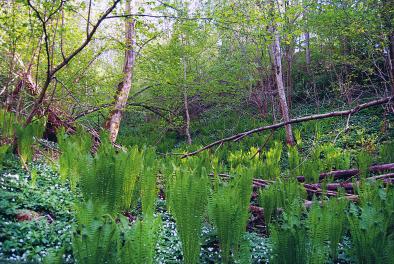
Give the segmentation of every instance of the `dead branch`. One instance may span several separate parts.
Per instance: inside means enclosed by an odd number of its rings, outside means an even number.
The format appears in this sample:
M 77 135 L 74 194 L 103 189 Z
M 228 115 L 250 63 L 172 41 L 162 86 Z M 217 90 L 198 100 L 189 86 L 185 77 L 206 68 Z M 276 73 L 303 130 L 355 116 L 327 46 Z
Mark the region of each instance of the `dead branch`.
M 181 158 L 185 158 L 191 156 L 193 156 L 203 151 L 211 148 L 217 145 L 222 144 L 226 142 L 233 141 L 238 141 L 243 138 L 253 134 L 261 132 L 266 130 L 270 130 L 279 128 L 289 124 L 300 123 L 313 120 L 325 119 L 326 118 L 341 116 L 347 116 L 358 112 L 364 109 L 375 106 L 390 102 L 394 99 L 394 95 L 386 97 L 360 104 L 353 108 L 348 110 L 338 111 L 321 114 L 310 115 L 293 119 L 286 122 L 282 122 L 274 124 L 267 126 L 257 128 L 247 131 L 225 138 L 219 140 L 211 143 L 197 150 L 183 155 Z

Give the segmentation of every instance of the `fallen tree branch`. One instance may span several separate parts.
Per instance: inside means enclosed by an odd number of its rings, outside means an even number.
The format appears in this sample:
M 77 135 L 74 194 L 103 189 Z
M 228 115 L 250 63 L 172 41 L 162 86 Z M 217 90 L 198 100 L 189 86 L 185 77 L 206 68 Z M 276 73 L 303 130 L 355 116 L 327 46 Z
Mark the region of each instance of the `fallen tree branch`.
M 191 156 L 193 156 L 203 151 L 211 148 L 217 145 L 222 144 L 226 142 L 233 141 L 237 141 L 252 134 L 262 132 L 262 131 L 275 129 L 291 124 L 299 123 L 308 121 L 328 118 L 332 117 L 343 116 L 348 116 L 356 113 L 364 109 L 375 106 L 390 102 L 394 99 L 394 96 L 386 97 L 360 104 L 353 108 L 348 110 L 338 111 L 321 114 L 316 114 L 292 119 L 286 122 L 282 122 L 274 124 L 267 126 L 257 128 L 247 131 L 225 138 L 218 140 L 207 145 L 195 151 L 184 154 L 181 158 L 185 158 Z

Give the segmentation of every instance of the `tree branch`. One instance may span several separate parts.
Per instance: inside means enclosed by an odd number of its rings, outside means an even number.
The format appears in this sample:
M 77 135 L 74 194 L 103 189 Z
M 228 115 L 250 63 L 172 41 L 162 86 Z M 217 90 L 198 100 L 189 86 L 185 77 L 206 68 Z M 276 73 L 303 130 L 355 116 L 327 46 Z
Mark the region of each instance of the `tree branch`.
M 83 43 L 67 57 L 63 59 L 63 61 L 52 69 L 50 62 L 49 53 L 48 36 L 46 32 L 46 22 L 48 21 L 43 19 L 36 8 L 31 4 L 30 0 L 27 1 L 29 5 L 36 13 L 39 19 L 43 23 L 43 27 L 45 38 L 47 53 L 48 67 L 46 80 L 38 97 L 33 106 L 31 111 L 26 120 L 26 124 L 29 124 L 32 120 L 38 109 L 40 105 L 43 101 L 45 97 L 45 94 L 52 80 L 54 75 L 61 69 L 65 66 L 78 54 L 87 46 L 92 39 L 95 33 L 100 25 L 105 19 L 115 8 L 120 1 L 121 0 L 115 0 L 113 3 L 99 19 L 92 29 Z M 60 7 L 55 10 L 48 18 L 49 19 L 55 12 L 59 11 L 61 6 Z M 61 4 L 62 5 L 63 1 L 62 0 Z
M 394 96 L 386 97 L 360 104 L 353 108 L 348 110 L 338 111 L 321 114 L 312 115 L 291 119 L 286 122 L 282 122 L 274 124 L 267 126 L 257 128 L 247 131 L 225 138 L 219 140 L 211 143 L 197 150 L 183 155 L 181 158 L 185 158 L 191 156 L 193 156 L 203 151 L 211 148 L 217 145 L 222 144 L 226 142 L 233 141 L 238 141 L 243 138 L 252 134 L 261 132 L 266 130 L 270 130 L 279 128 L 289 124 L 299 123 L 308 121 L 328 118 L 333 117 L 342 116 L 346 116 L 357 113 L 361 110 L 371 107 L 384 104 L 389 102 L 393 100 Z

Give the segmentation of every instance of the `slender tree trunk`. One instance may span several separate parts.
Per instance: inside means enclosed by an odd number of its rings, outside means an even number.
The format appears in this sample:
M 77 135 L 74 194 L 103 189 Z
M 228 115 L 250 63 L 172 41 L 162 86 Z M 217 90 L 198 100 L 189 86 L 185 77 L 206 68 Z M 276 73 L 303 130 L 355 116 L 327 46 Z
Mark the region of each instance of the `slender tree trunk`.
M 311 81 L 307 81 L 312 85 L 313 89 L 313 92 L 315 99 L 316 106 L 319 113 L 320 106 L 320 102 L 319 97 L 317 90 L 314 73 L 312 69 L 311 68 L 311 59 L 310 40 L 310 35 L 309 31 L 306 31 L 304 35 L 305 39 L 305 53 L 306 67 L 307 73 L 309 78 L 311 78 Z
M 114 107 L 109 116 L 105 124 L 105 128 L 108 129 L 111 142 L 115 143 L 119 130 L 120 124 L 127 101 L 132 84 L 133 70 L 135 59 L 135 53 L 133 49 L 133 44 L 135 37 L 135 20 L 131 19 L 127 19 L 125 24 L 126 40 L 127 48 L 125 52 L 125 59 L 123 71 L 124 76 L 123 81 L 119 83 L 117 92 L 115 98 L 115 102 Z M 127 0 L 126 3 L 126 12 L 127 14 L 131 13 L 131 0 Z
M 294 52 L 294 48 L 289 45 L 287 49 L 286 56 L 287 68 L 286 73 L 286 77 L 287 97 L 287 101 L 289 109 L 291 109 L 292 105 L 293 84 L 292 79 L 292 75 L 291 77 L 293 58 Z
M 305 40 L 305 54 L 306 64 L 308 68 L 309 68 L 309 67 L 311 63 L 311 59 L 310 42 L 310 34 L 311 33 L 307 32 L 304 34 Z
M 388 59 L 390 75 L 391 91 L 391 95 L 394 95 L 394 31 L 389 37 L 389 59 Z
M 187 76 L 187 68 L 186 59 L 183 60 L 184 64 L 184 79 L 185 83 L 184 90 L 184 104 L 186 121 L 185 128 L 185 133 L 187 138 L 187 142 L 190 146 L 192 143 L 192 141 L 190 133 L 190 118 L 188 102 L 188 97 L 186 84 Z
M 279 100 L 281 111 L 284 122 L 288 122 L 290 120 L 289 113 L 283 80 L 282 67 L 281 59 L 280 42 L 280 38 L 278 33 L 274 27 L 272 31 L 274 35 L 274 41 L 271 45 L 271 48 L 273 60 L 273 64 L 275 72 L 276 85 L 278 90 Z M 292 128 L 290 124 L 285 126 L 286 136 L 286 140 L 289 145 L 293 145 L 295 144 L 292 131 Z
M 388 63 L 391 91 L 391 95 L 394 95 L 394 29 L 393 31 L 394 12 L 392 12 L 393 7 L 393 3 L 392 0 L 384 0 L 382 1 L 381 12 L 381 17 L 383 20 L 383 25 L 387 33 L 388 48 L 387 65 Z

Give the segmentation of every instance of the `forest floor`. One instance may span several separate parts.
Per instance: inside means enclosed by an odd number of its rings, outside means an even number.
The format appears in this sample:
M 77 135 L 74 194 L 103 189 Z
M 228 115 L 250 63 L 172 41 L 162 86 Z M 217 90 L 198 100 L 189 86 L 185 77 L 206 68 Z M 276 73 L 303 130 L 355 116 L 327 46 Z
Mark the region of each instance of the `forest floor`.
M 43 156 L 38 157 L 36 161 L 28 165 L 29 171 L 22 169 L 18 159 L 11 154 L 4 163 L 0 173 L 0 258 L 0 262 L 39 262 L 53 249 L 64 248 L 67 261 L 72 262 L 72 226 L 75 221 L 73 213 L 73 207 L 77 197 L 71 192 L 68 184 L 60 182 L 57 163 L 52 163 Z M 302 151 L 307 154 L 312 147 L 317 125 L 321 131 L 330 131 L 321 133 L 319 142 L 335 142 L 336 146 L 355 153 L 362 149 L 367 149 L 372 153 L 376 152 L 381 142 L 393 138 L 393 129 L 386 129 L 381 120 L 382 110 L 364 111 L 351 119 L 349 131 L 343 131 L 345 119 L 332 119 L 321 122 L 313 122 L 305 125 L 307 133 L 303 132 L 302 137 L 305 146 Z M 160 199 L 157 202 L 157 213 L 161 213 L 163 224 L 156 250 L 156 263 L 181 263 L 181 246 L 176 230 L 174 221 L 166 211 L 164 200 Z M 268 261 L 271 251 L 270 238 L 254 232 L 248 232 L 244 239 L 251 245 L 253 263 L 264 263 Z M 211 225 L 205 224 L 203 231 L 201 258 L 201 263 L 218 263 L 219 259 L 218 243 L 215 237 L 215 231 Z M 200 135 L 195 138 L 196 145 L 206 142 L 212 137 L 212 133 L 216 133 L 217 138 L 218 130 L 208 133 L 204 125 L 200 123 Z M 350 246 L 346 237 L 343 242 L 338 261 L 342 263 L 352 262 L 346 253 Z M 259 135 L 253 137 L 243 145 L 229 146 L 224 150 L 230 152 L 238 147 L 248 148 L 256 142 L 261 142 L 261 139 L 256 139 Z M 225 133 L 231 133 L 237 130 L 242 132 L 242 126 L 232 129 Z M 205 119 L 208 125 L 210 119 L 214 118 L 214 114 Z M 126 142 L 125 133 L 122 133 L 121 141 Z M 131 215 L 141 213 L 137 211 L 124 214 Z M 282 162 L 283 166 L 287 163 L 286 158 Z M 222 132 L 220 136 L 226 136 Z M 280 132 L 278 137 L 282 136 Z

